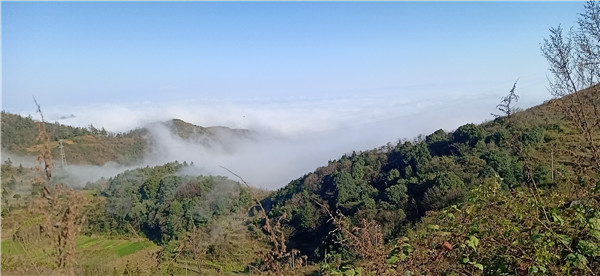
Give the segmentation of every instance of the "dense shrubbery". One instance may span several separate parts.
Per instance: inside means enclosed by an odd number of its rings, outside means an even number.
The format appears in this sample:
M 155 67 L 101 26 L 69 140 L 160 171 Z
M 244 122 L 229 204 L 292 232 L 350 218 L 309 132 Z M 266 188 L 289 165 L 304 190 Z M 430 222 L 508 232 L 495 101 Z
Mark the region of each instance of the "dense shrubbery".
M 375 150 L 348 155 L 294 181 L 273 195 L 271 199 L 274 205 L 271 213 L 275 216 L 284 212 L 292 215 L 290 226 L 295 229 L 294 234 L 299 239 L 304 239 L 306 235 L 319 236 L 323 243 L 317 252 L 305 252 L 316 258 L 331 240 L 327 234 L 329 230 L 326 213 L 315 203 L 320 200 L 327 202 L 328 208 L 335 212 L 340 211 L 345 215 L 356 221 L 362 218 L 374 219 L 381 224 L 387 237 L 395 237 L 407 220 L 416 221 L 428 210 L 436 210 L 460 201 L 465 190 L 481 182 L 480 174 L 494 174 L 496 170 L 507 177 L 507 183 L 513 184 L 521 175 L 514 176 L 518 169 L 511 166 L 510 159 L 507 152 L 489 143 L 494 143 L 494 139 L 488 139 L 488 144 L 483 142 L 485 138 L 495 136 L 480 125 L 467 124 L 451 134 L 439 130 L 427 136 L 425 140 L 401 141 L 394 147 L 385 147 Z M 315 210 L 315 214 L 309 216 L 305 215 L 309 209 Z M 473 146 L 483 143 L 479 148 Z M 317 248 L 302 248 L 308 250 Z
M 586 274 L 598 268 L 598 241 L 596 226 L 599 206 L 597 192 L 591 192 L 590 186 L 598 180 L 598 174 L 584 169 L 593 165 L 572 157 L 575 151 L 586 151 L 581 146 L 581 137 L 564 125 L 550 105 L 532 111 L 513 114 L 510 124 L 500 119 L 481 125 L 467 124 L 450 133 L 439 130 L 422 139 L 400 141 L 397 145 L 346 155 L 294 181 L 270 196 L 270 216 L 277 217 L 284 213 L 292 215 L 287 221 L 291 244 L 317 261 L 325 262 L 325 272 L 332 274 L 358 271 L 396 275 L 409 271 L 416 275 L 467 273 L 511 274 L 518 273 Z M 376 251 L 385 253 L 384 259 L 352 250 L 365 245 L 357 233 L 380 231 L 384 239 Z M 331 264 L 336 259 L 337 269 Z
M 188 165 L 176 162 L 158 166 L 126 171 L 108 180 L 107 187 L 102 191 L 102 195 L 106 197 L 105 215 L 93 218 L 90 225 L 100 231 L 123 233 L 138 231 L 158 243 L 163 243 L 173 240 L 180 240 L 185 232 L 206 224 L 218 217 L 237 212 L 241 207 L 248 207 L 251 203 L 250 193 L 238 183 L 219 176 L 179 176 L 178 171 Z

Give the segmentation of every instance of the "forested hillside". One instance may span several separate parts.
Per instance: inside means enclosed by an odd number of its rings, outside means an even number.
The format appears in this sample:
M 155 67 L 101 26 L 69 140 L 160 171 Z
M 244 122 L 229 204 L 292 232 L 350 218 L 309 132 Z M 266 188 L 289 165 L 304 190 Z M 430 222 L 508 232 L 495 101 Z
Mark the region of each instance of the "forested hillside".
M 50 137 L 50 146 L 54 157 L 59 158 L 59 140 L 63 140 L 64 151 L 68 154 L 68 163 L 100 165 L 110 161 L 126 164 L 132 164 L 141 159 L 147 146 L 147 142 L 143 137 L 144 132 L 140 129 L 131 131 L 127 133 L 110 133 L 103 128 L 99 129 L 91 125 L 87 128 L 74 127 L 55 123 L 45 123 L 45 128 Z M 26 156 L 36 156 L 39 152 L 38 132 L 35 121 L 31 118 L 5 112 L 2 112 L 2 150 L 8 153 Z
M 3 198 L 12 197 L 12 191 L 24 181 L 34 182 L 32 194 L 3 202 L 3 272 L 64 271 L 73 260 L 89 253 L 91 245 L 98 254 L 118 254 L 107 264 L 85 262 L 86 266 L 73 269 L 87 275 L 112 271 L 150 275 L 159 273 L 234 273 L 313 274 L 416 275 L 507 274 L 594 275 L 600 268 L 600 176 L 590 141 L 562 110 L 575 96 L 590 108 L 600 96 L 598 88 L 592 88 L 481 124 L 466 124 L 451 132 L 442 130 L 410 140 L 403 140 L 368 151 L 349 153 L 269 194 L 218 176 L 188 176 L 184 173 L 190 164 L 177 162 L 127 171 L 111 178 L 89 183 L 85 190 L 76 191 L 54 184 L 45 187 L 42 172 L 7 163 L 2 166 L 3 177 L 11 177 L 11 186 L 3 186 Z M 42 251 L 56 245 L 70 255 L 52 254 L 34 258 L 25 253 L 32 245 Z M 60 223 L 62 231 L 41 233 L 36 230 L 61 217 L 69 223 Z M 74 233 L 63 238 L 67 242 L 53 245 L 52 238 L 66 229 Z M 122 244 L 123 248 L 111 253 L 100 244 Z M 122 263 L 130 255 L 145 261 Z M 600 130 L 592 129 L 593 142 L 600 138 Z M 26 215 L 24 205 L 31 211 Z
M 155 142 L 151 130 L 157 128 L 166 129 L 169 133 L 189 142 L 209 147 L 220 147 L 231 150 L 230 144 L 245 139 L 251 139 L 251 132 L 243 129 L 233 129 L 225 127 L 202 127 L 191 124 L 178 119 L 173 119 L 168 121 L 152 123 L 142 128 L 131 130 L 125 133 L 114 133 L 106 131 L 103 127 L 99 129 L 91 125 L 86 128 L 74 127 L 57 123 L 45 123 L 45 128 L 50 137 L 50 147 L 56 159 L 59 155 L 59 143 L 61 139 L 68 164 L 79 164 L 102 165 L 108 162 L 114 162 L 124 165 L 132 165 L 138 163 L 150 149 Z M 2 112 L 2 150 L 8 153 L 24 156 L 36 156 L 40 150 L 37 137 L 38 133 L 35 119 L 5 112 Z
M 163 244 L 173 240 L 183 239 L 186 230 L 192 229 L 194 225 L 204 225 L 217 218 L 250 206 L 251 202 L 249 190 L 241 187 L 238 183 L 219 176 L 193 176 L 180 175 L 176 173 L 189 165 L 183 164 L 176 162 L 160 166 L 143 168 L 124 172 L 106 181 L 101 181 L 96 185 L 103 186 L 100 190 L 102 195 L 107 198 L 106 205 L 101 211 L 107 211 L 91 219 L 90 223 L 96 227 L 94 231 L 112 233 L 128 233 L 132 228 L 159 244 Z
M 555 101 L 479 125 L 467 124 L 450 133 L 440 130 L 429 135 L 368 151 L 349 154 L 294 181 L 264 201 L 273 207 L 269 214 L 275 218 L 285 216 L 290 247 L 300 249 L 314 260 L 327 261 L 326 271 L 333 273 L 349 262 L 376 274 L 410 272 L 417 275 L 436 275 L 451 271 L 459 273 L 474 273 L 480 269 L 495 274 L 541 271 L 554 274 L 570 273 L 585 274 L 599 269 L 600 180 L 589 145 L 579 131 L 562 118 L 559 107 L 565 99 Z M 579 97 L 589 102 L 600 97 L 599 91 L 594 88 L 581 92 Z M 600 137 L 600 131 L 594 130 L 594 138 Z
M 155 124 L 123 134 L 113 134 L 90 126 L 86 129 L 46 123 L 2 112 L 2 149 L 38 160 L 39 167 L 27 168 L 8 160 L 2 164 L 2 275 L 17 275 L 323 275 L 600 275 L 600 87 L 599 83 L 600 57 L 600 44 L 600 5 L 588 1 L 579 22 L 579 29 L 564 34 L 560 27 L 551 28 L 551 36 L 542 43 L 541 52 L 549 62 L 551 75 L 550 89 L 555 98 L 525 111 L 514 107 L 520 96 L 517 82 L 492 110 L 490 121 L 462 125 L 454 130 L 440 130 L 408 140 L 400 140 L 371 150 L 348 153 L 292 181 L 276 191 L 266 191 L 250 187 L 241 176 L 222 166 L 228 177 L 199 175 L 191 163 L 177 161 L 129 170 L 109 178 L 102 178 L 79 189 L 65 186 L 54 173 L 58 142 L 62 139 L 66 151 L 77 158 L 70 161 L 96 165 L 110 160 L 124 163 L 137 161 L 153 143 L 144 137 L 154 130 L 196 143 L 225 146 L 234 139 L 253 139 L 250 131 L 200 127 L 178 120 Z M 267 177 L 272 172 L 257 165 Z
M 33 191 L 27 213 L 15 203 L 5 205 L 3 211 L 3 251 L 7 256 L 3 256 L 3 273 L 29 274 L 42 270 L 44 274 L 62 268 L 61 264 L 91 255 L 98 259 L 86 259 L 84 267 L 78 267 L 74 274 L 95 275 L 110 273 L 116 268 L 138 274 L 154 274 L 158 268 L 168 271 L 179 271 L 184 267 L 192 271 L 244 271 L 250 263 L 255 261 L 255 255 L 266 246 L 252 243 L 256 231 L 249 231 L 245 225 L 253 191 L 235 182 L 219 176 L 188 176 L 177 173 L 190 165 L 175 162 L 159 166 L 126 171 L 110 179 L 101 180 L 82 191 L 70 191 L 58 184 L 50 188 L 42 188 Z M 145 261 L 128 262 L 126 267 L 118 260 L 130 255 L 136 255 Z M 50 250 L 55 247 L 63 254 L 43 254 L 36 250 Z M 103 244 L 108 245 L 120 244 L 117 249 L 103 248 Z M 58 233 L 51 230 L 55 223 L 61 225 Z M 71 218 L 56 216 L 67 210 Z M 53 243 L 54 234 L 59 237 L 60 242 Z M 42 255 L 34 258 L 26 253 Z M 108 258 L 110 262 L 102 263 L 103 258 Z M 63 193 L 65 197 L 52 197 Z M 39 231 L 40 227 L 50 230 Z

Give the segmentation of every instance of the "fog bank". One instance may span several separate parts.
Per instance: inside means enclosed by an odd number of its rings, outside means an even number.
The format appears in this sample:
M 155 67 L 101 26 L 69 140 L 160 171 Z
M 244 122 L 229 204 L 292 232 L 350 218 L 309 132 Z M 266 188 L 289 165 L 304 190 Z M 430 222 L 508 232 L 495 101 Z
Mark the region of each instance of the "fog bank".
M 222 121 L 216 124 L 226 123 L 227 118 L 233 122 L 230 126 L 252 129 L 251 137 L 238 139 L 224 138 L 229 142 L 226 146 L 215 144 L 209 146 L 185 140 L 172 133 L 162 124 L 149 128 L 152 145 L 142 164 L 157 165 L 176 160 L 180 162 L 194 162 L 194 167 L 187 169 L 186 174 L 197 174 L 224 175 L 234 179 L 236 178 L 220 166 L 226 167 L 242 177 L 251 185 L 267 189 L 276 189 L 284 186 L 292 180 L 327 164 L 328 160 L 334 160 L 346 153 L 371 149 L 382 146 L 389 142 L 395 143 L 402 138 L 413 138 L 420 134 L 428 134 L 438 129 L 453 130 L 458 126 L 468 122 L 479 122 L 488 119 L 495 103 L 485 99 L 474 98 L 468 102 L 452 101 L 444 102 L 440 101 L 406 102 L 372 98 L 368 99 L 349 99 L 309 104 L 301 102 L 291 106 L 287 111 L 280 108 L 265 108 L 258 110 L 252 110 L 239 107 L 230 107 L 243 116 L 249 117 L 257 113 L 261 114 L 260 119 L 246 125 L 235 121 L 232 115 L 224 109 Z M 206 116 L 183 119 L 198 124 Z
M 223 175 L 235 179 L 223 166 L 240 175 L 251 185 L 268 189 L 276 189 L 344 154 L 379 147 L 389 142 L 395 143 L 402 138 L 413 138 L 420 134 L 428 134 L 440 128 L 450 131 L 465 123 L 471 122 L 478 123 L 491 118 L 490 112 L 494 112 L 501 94 L 489 93 L 479 94 L 473 93 L 440 99 L 416 94 L 409 98 L 391 94 L 382 94 L 365 97 L 354 97 L 323 99 L 234 100 L 230 101 L 214 100 L 175 102 L 162 104 L 124 105 L 89 107 L 75 107 L 64 109 L 47 108 L 47 117 L 68 125 L 103 127 L 112 132 L 124 132 L 134 128 L 147 126 L 152 146 L 138 166 L 126 167 L 111 163 L 100 167 L 69 165 L 64 169 L 68 176 L 64 182 L 81 183 L 115 175 L 120 172 L 137 167 L 158 165 L 174 161 L 194 163 L 194 167 L 186 168 L 188 174 Z M 199 143 L 184 139 L 170 132 L 164 124 L 151 124 L 157 121 L 165 121 L 176 118 L 201 126 L 224 126 L 251 130 L 250 137 L 221 137 L 224 142 Z M 63 116 L 71 113 L 75 116 Z

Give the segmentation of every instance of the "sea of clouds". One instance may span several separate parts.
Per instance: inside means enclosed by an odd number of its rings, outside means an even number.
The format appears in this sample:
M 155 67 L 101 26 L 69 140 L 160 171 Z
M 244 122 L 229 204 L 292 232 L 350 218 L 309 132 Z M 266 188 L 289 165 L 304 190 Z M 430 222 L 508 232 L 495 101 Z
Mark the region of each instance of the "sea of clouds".
M 463 124 L 470 122 L 478 123 L 492 118 L 490 113 L 495 111 L 495 105 L 499 102 L 497 95 L 464 93 L 456 96 L 433 96 L 414 94 L 376 94 L 368 96 L 357 96 L 322 98 L 243 98 L 223 100 L 214 98 L 156 103 L 110 104 L 53 108 L 48 106 L 44 110 L 47 120 L 51 122 L 57 121 L 63 124 L 85 127 L 91 125 L 113 132 L 124 132 L 149 125 L 152 147 L 138 165 L 133 167 L 124 167 L 114 163 L 108 163 L 101 167 L 70 165 L 66 169 L 73 185 L 85 183 L 103 177 L 110 177 L 126 169 L 142 166 L 162 164 L 173 161 L 194 163 L 194 167 L 188 168 L 185 173 L 198 174 L 225 175 L 235 179 L 223 166 L 238 174 L 253 186 L 268 189 L 278 189 L 291 181 L 347 153 L 377 148 L 389 142 L 395 143 L 400 139 L 411 139 L 421 134 L 426 135 L 438 129 L 450 131 Z M 170 132 L 165 125 L 150 123 L 167 120 L 177 118 L 199 126 L 224 126 L 251 130 L 251 136 L 243 139 L 228 139 L 227 150 L 220 145 L 205 145 L 186 140 Z

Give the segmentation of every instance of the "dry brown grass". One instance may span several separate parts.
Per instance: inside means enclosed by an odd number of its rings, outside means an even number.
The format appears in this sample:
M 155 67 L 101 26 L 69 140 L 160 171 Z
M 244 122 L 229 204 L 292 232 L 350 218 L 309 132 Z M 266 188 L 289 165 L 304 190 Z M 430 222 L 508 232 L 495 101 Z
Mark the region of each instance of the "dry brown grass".
M 288 250 L 286 244 L 287 240 L 283 231 L 281 222 L 286 219 L 287 214 L 283 213 L 281 217 L 278 218 L 275 224 L 273 224 L 264 207 L 258 198 L 254 198 L 255 204 L 259 207 L 260 213 L 264 219 L 263 229 L 266 233 L 270 244 L 273 247 L 263 255 L 264 265 L 264 270 L 270 275 L 290 275 L 294 269 L 308 264 L 307 260 L 308 256 L 301 256 L 299 250 L 295 249 Z M 248 189 L 250 189 L 250 185 L 240 176 L 227 168 L 221 166 L 221 167 L 240 179 L 245 184 Z
M 37 139 L 41 146 L 37 160 L 43 168 L 43 176 L 33 180 L 43 184 L 42 192 L 33 198 L 29 207 L 29 212 L 43 215 L 44 219 L 38 228 L 41 234 L 52 239 L 55 250 L 54 252 L 46 252 L 47 255 L 53 257 L 56 266 L 61 274 L 73 274 L 73 270 L 68 267 L 73 261 L 74 250 L 76 237 L 80 232 L 86 216 L 82 211 L 82 207 L 85 201 L 81 194 L 62 184 L 50 184 L 54 167 L 52 156 L 49 136 L 45 129 L 45 123 L 42 111 L 40 106 L 34 98 L 38 113 L 41 115 L 41 121 L 37 123 L 38 134 Z M 29 246 L 36 246 L 33 243 Z

